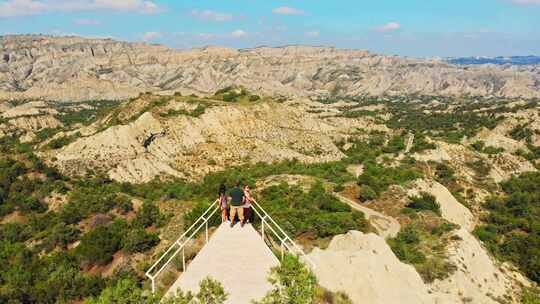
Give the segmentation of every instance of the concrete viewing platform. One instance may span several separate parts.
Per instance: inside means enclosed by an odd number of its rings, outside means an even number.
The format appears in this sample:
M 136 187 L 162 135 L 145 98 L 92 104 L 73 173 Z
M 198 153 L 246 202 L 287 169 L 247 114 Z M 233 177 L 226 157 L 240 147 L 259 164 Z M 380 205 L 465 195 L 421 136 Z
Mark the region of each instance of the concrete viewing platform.
M 239 223 L 231 229 L 228 222 L 220 226 L 211 237 L 209 241 L 196 256 L 192 262 L 188 265 L 187 269 L 171 287 L 165 296 L 173 294 L 179 289 L 183 291 L 191 291 L 195 293 L 199 291 L 199 282 L 209 276 L 220 282 L 228 294 L 227 304 L 247 304 L 254 300 L 261 300 L 272 287 L 267 280 L 271 268 L 279 265 L 279 261 L 252 226 L 247 223 L 242 229 Z

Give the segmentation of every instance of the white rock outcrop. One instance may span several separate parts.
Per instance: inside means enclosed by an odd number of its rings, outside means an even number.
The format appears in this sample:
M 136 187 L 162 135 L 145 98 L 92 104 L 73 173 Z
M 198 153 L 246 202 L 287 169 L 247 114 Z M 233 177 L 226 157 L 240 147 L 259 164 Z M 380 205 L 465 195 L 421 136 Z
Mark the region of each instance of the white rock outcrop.
M 307 163 L 333 161 L 341 159 L 344 155 L 333 142 L 332 134 L 336 134 L 336 128 L 322 120 L 285 105 L 265 103 L 251 106 L 218 106 L 208 108 L 204 114 L 199 117 L 180 115 L 167 119 L 158 119 L 150 112 L 146 112 L 130 124 L 114 126 L 93 135 L 81 138 L 59 150 L 49 152 L 48 157 L 57 166 L 65 172 L 79 174 L 91 167 L 108 173 L 115 180 L 139 183 L 148 181 L 163 174 L 192 179 L 197 179 L 211 172 L 246 163 L 271 162 L 289 159 L 295 159 Z M 152 133 L 160 133 L 145 152 L 142 142 Z
M 323 250 L 316 248 L 309 255 L 316 265 L 314 272 L 322 286 L 334 292 L 343 291 L 348 295 L 355 304 L 369 303 L 374 304 L 387 304 L 391 303 L 410 304 L 429 304 L 434 303 L 433 297 L 429 294 L 428 289 L 415 269 L 410 265 L 405 264 L 399 261 L 383 238 L 373 234 L 366 234 L 356 231 L 351 231 L 346 234 L 334 237 L 327 249 Z
M 468 231 L 473 231 L 475 224 L 475 219 L 471 211 L 460 203 L 456 199 L 445 186 L 435 181 L 422 179 L 416 181 L 412 189 L 410 189 L 408 194 L 411 196 L 420 194 L 420 192 L 426 192 L 434 196 L 439 204 L 441 209 L 442 217 L 450 222 L 458 225 Z
M 511 299 L 515 296 L 515 292 L 519 290 L 515 284 L 515 280 L 510 279 L 507 273 L 503 273 L 500 268 L 488 254 L 479 241 L 469 232 L 465 229 L 458 229 L 455 234 L 459 240 L 451 243 L 448 249 L 450 262 L 457 265 L 458 269 L 449 277 L 441 281 L 436 281 L 429 286 L 435 296 L 435 303 L 442 304 L 467 303 L 498 304 L 501 300 L 506 298 Z M 517 303 L 515 299 L 510 303 Z

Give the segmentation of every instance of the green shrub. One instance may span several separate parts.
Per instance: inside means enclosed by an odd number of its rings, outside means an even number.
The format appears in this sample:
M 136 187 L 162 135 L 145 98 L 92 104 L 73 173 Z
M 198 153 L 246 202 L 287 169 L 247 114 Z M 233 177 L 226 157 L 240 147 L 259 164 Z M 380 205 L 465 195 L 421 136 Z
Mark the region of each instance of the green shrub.
M 360 198 L 364 201 L 368 201 L 373 200 L 377 198 L 377 193 L 368 185 L 363 185 L 360 192 Z
M 528 125 L 518 125 L 511 130 L 508 135 L 512 138 L 519 141 L 522 140 L 526 140 L 527 142 L 531 142 L 531 138 L 534 133 L 531 129 L 526 126 Z
M 483 151 L 485 147 L 485 143 L 482 141 L 477 141 L 472 144 L 471 145 L 471 146 L 474 150 L 478 152 L 482 152 Z
M 475 143 L 471 144 L 471 147 L 476 151 L 481 153 L 490 154 L 488 155 L 498 154 L 504 152 L 504 149 L 491 146 L 486 146 L 484 142 L 482 141 L 476 141 Z
M 143 252 L 147 251 L 159 243 L 159 238 L 157 234 L 153 233 L 148 233 L 143 229 L 140 228 L 132 230 L 124 237 L 122 246 L 123 250 L 129 253 L 139 252 Z
M 137 214 L 137 215 L 133 222 L 135 226 L 146 228 L 153 225 L 160 226 L 164 223 L 165 217 L 160 213 L 159 208 L 149 201 L 145 201 L 142 207 Z
M 532 288 L 528 288 L 523 291 L 521 298 L 521 303 L 524 304 L 540 304 L 540 291 L 537 289 Z
M 115 221 L 114 223 L 106 226 L 105 225 L 99 226 L 95 229 L 83 235 L 80 245 L 76 248 L 76 252 L 82 262 L 93 264 L 105 265 L 111 261 L 114 254 L 121 249 L 122 242 L 128 225 L 122 221 Z
M 437 147 L 434 143 L 428 142 L 425 135 L 420 133 L 421 134 L 416 134 L 414 140 L 413 145 L 410 152 L 415 153 L 423 152 L 423 151 L 436 149 Z
M 281 260 L 281 265 L 272 269 L 268 280 L 273 285 L 273 289 L 260 301 L 255 303 L 262 304 L 288 303 L 303 304 L 310 304 L 314 303 L 316 292 L 316 287 L 317 281 L 315 275 L 303 264 L 299 261 L 298 257 L 291 255 L 287 255 Z
M 377 197 L 383 192 L 387 190 L 390 185 L 396 184 L 401 185 L 418 178 L 422 176 L 421 173 L 410 165 L 404 164 L 396 168 L 387 168 L 375 163 L 369 162 L 365 166 L 363 174 L 358 177 L 358 184 L 363 187 L 368 186 L 376 193 Z
M 488 176 L 491 170 L 490 166 L 483 160 L 479 159 L 475 161 L 468 162 L 467 165 L 473 169 L 477 177 L 483 178 L 484 177 Z
M 264 200 L 260 202 L 263 208 L 289 233 L 294 237 L 304 234 L 311 235 L 318 239 L 345 233 L 352 230 L 368 231 L 369 225 L 362 213 L 356 211 L 352 211 L 350 207 L 326 192 L 320 183 L 315 183 L 307 193 L 297 186 L 293 186 L 283 183 L 283 184 L 271 186 L 263 190 L 261 194 Z
M 74 227 L 69 226 L 64 223 L 59 223 L 53 227 L 50 232 L 48 232 L 45 243 L 48 248 L 52 249 L 58 246 L 64 249 L 66 249 L 69 244 L 77 240 L 81 232 L 80 230 Z
M 18 223 L 8 223 L 0 225 L 0 240 L 8 241 L 12 243 L 23 242 L 29 239 L 30 233 L 25 225 Z
M 416 225 L 410 225 L 401 230 L 395 238 L 388 239 L 388 243 L 395 255 L 403 262 L 413 265 L 426 283 L 430 283 L 437 279 L 443 279 L 447 277 L 456 270 L 456 266 L 448 261 L 445 254 L 445 241 L 441 239 L 443 235 L 457 228 L 457 226 L 449 223 L 444 223 L 435 228 L 428 234 L 425 227 L 420 227 Z
M 405 149 L 405 144 L 403 136 L 399 135 L 394 135 L 396 136 L 391 137 L 386 146 L 383 147 L 382 151 L 385 153 L 397 153 Z
M 434 196 L 426 192 L 422 192 L 419 196 L 415 196 L 409 197 L 410 203 L 405 207 L 420 211 L 431 211 L 440 216 L 441 216 L 440 204 L 436 200 Z

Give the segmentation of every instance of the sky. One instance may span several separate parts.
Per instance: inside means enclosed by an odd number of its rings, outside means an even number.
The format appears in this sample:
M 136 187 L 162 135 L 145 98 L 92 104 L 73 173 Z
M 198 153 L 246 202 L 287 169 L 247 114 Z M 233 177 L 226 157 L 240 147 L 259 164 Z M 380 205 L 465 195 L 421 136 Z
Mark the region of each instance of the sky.
M 540 55 L 540 0 L 332 0 L 295 0 L 283 1 L 261 0 L 184 0 L 180 1 L 150 0 L 0 0 L 0 35 L 21 34 L 77 35 L 87 37 L 107 37 L 120 40 L 162 44 L 174 48 L 182 49 L 212 45 L 240 48 L 248 48 L 260 46 L 307 45 L 318 45 L 369 50 L 375 53 L 416 57 L 500 56 L 521 55 Z

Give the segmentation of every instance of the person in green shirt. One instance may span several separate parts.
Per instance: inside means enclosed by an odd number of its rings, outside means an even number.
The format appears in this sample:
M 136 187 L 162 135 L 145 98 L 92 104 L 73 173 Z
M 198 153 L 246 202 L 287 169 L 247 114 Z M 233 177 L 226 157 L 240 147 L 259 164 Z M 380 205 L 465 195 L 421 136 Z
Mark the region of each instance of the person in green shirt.
M 235 226 L 234 225 L 234 218 L 237 213 L 242 227 L 245 225 L 244 220 L 243 207 L 245 199 L 245 195 L 244 191 L 240 187 L 240 182 L 238 181 L 233 189 L 231 189 L 229 193 L 230 211 L 230 217 L 231 227 Z

